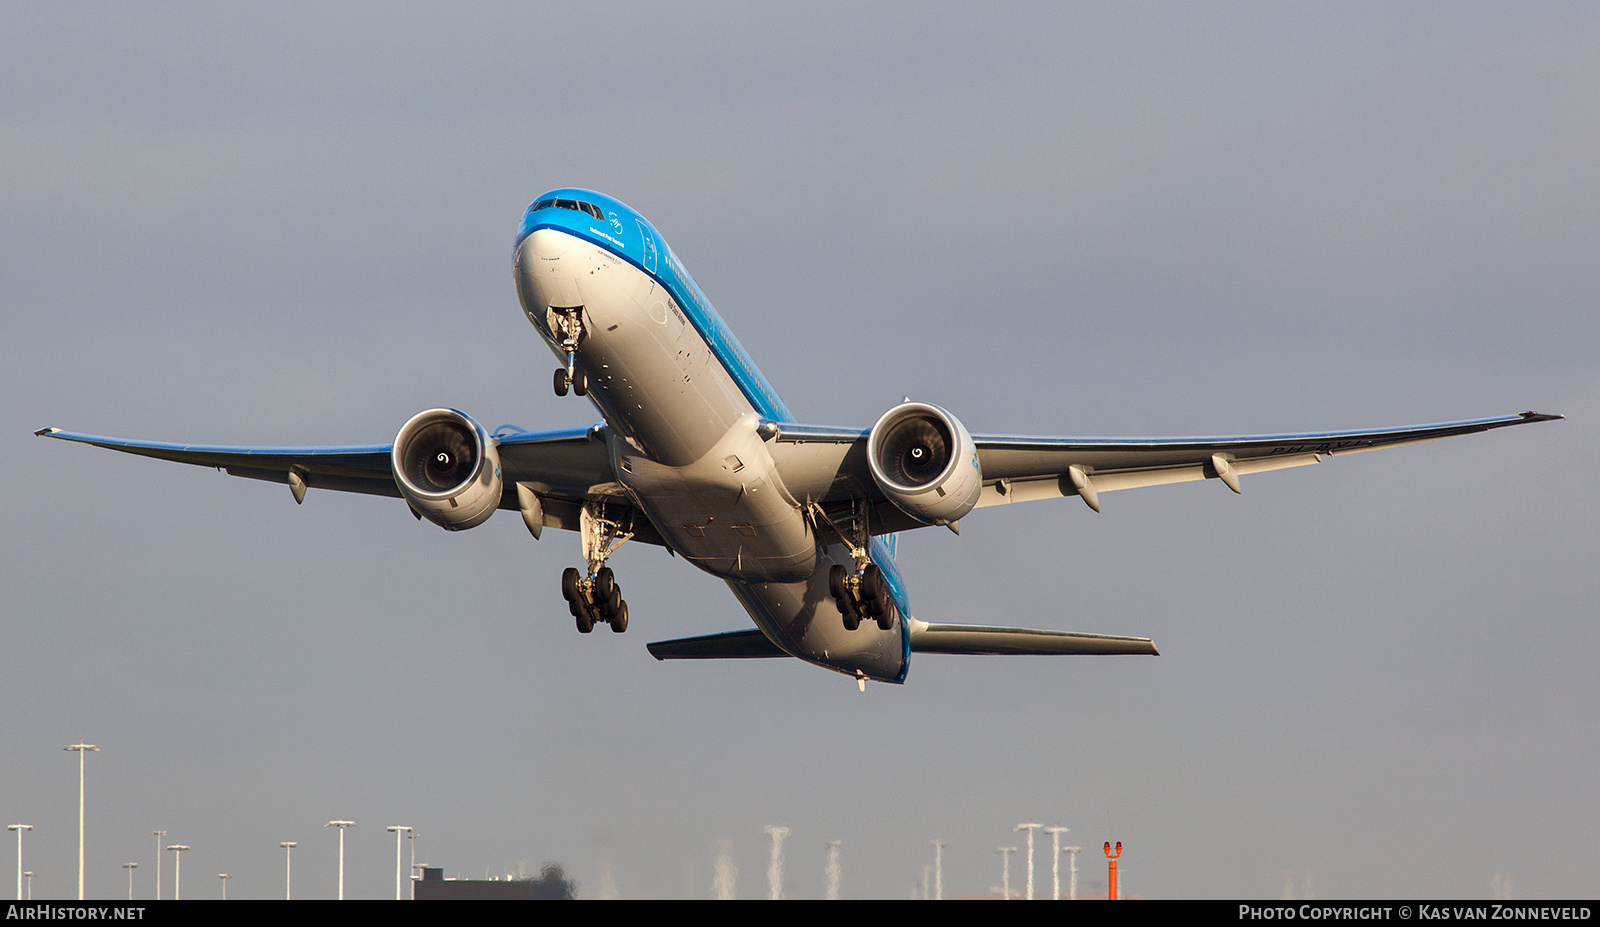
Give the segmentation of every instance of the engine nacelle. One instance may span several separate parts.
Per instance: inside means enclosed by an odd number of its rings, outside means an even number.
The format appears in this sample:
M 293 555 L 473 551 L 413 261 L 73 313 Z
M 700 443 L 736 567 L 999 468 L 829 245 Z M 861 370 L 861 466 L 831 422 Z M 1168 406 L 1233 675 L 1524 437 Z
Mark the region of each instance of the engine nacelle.
M 454 409 L 432 409 L 413 416 L 398 432 L 391 455 L 392 471 L 397 487 L 416 512 L 451 532 L 474 527 L 489 519 L 502 499 L 502 476 L 496 443 L 475 420 Z
M 869 432 L 867 451 L 870 472 L 882 491 L 903 512 L 925 523 L 947 525 L 959 520 L 976 506 L 982 487 L 982 476 L 975 443 L 963 425 L 947 411 L 928 403 L 906 402 L 886 412 Z

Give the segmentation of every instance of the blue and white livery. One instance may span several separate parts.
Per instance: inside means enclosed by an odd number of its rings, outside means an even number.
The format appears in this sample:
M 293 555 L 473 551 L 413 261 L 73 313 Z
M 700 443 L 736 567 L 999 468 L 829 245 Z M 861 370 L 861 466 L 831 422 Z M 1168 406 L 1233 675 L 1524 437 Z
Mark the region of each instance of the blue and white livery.
M 1147 638 L 918 621 L 894 558 L 895 532 L 934 525 L 955 529 L 974 508 L 1076 495 L 1098 513 L 1105 491 L 1211 478 L 1240 493 L 1242 475 L 1317 463 L 1326 457 L 1558 418 L 1534 413 L 1379 430 L 1225 437 L 1085 438 L 975 435 L 939 405 L 908 401 L 889 410 L 869 429 L 799 424 L 659 233 L 645 218 L 614 198 L 583 189 L 557 189 L 538 197 L 524 214 L 513 247 L 513 272 L 521 309 L 558 358 L 553 389 L 589 398 L 604 420 L 587 429 L 493 434 L 458 409 L 428 409 L 407 420 L 391 444 L 338 447 L 228 447 L 133 441 L 42 428 L 38 434 L 157 458 L 220 468 L 234 475 L 288 484 L 297 504 L 311 487 L 398 497 L 416 514 L 452 531 L 476 527 L 501 508 L 519 512 L 535 539 L 549 526 L 579 533 L 583 564 L 564 573 L 560 590 L 580 632 L 602 622 L 618 633 L 629 627 L 628 605 L 606 560 L 626 540 L 660 545 L 725 582 L 756 627 L 647 645 L 658 660 L 793 656 L 865 681 L 904 682 L 913 652 L 972 654 L 1157 654 Z

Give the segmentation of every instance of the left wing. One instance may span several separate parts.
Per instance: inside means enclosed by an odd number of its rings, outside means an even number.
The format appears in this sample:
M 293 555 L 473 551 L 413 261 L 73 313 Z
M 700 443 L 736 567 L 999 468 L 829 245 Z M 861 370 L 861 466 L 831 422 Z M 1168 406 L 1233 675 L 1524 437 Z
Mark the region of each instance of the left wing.
M 115 438 L 44 428 L 34 434 L 159 459 L 217 468 L 233 476 L 289 484 L 298 502 L 309 487 L 403 498 L 392 474 L 390 444 L 313 447 L 264 447 L 179 444 Z M 515 433 L 496 436 L 502 467 L 504 489 L 498 508 L 520 511 L 516 485 L 522 483 L 539 494 L 546 526 L 578 530 L 584 501 L 605 501 L 618 520 L 629 520 L 631 505 L 620 495 L 604 443 L 593 439 L 594 428 Z M 640 512 L 633 522 L 634 540 L 661 545 L 661 538 Z
M 976 507 L 1076 495 L 1098 512 L 1101 492 L 1215 478 L 1241 493 L 1240 476 L 1316 463 L 1323 458 L 1563 418 L 1557 415 L 1528 411 L 1513 415 L 1384 429 L 1236 436 L 1146 438 L 1104 437 L 1041 437 L 1006 435 L 973 435 L 984 484 Z M 923 524 L 898 510 L 876 486 L 865 460 L 868 431 L 780 423 L 772 440 L 773 455 L 793 496 L 818 502 L 832 514 L 864 502 L 870 506 L 873 534 L 918 528 Z

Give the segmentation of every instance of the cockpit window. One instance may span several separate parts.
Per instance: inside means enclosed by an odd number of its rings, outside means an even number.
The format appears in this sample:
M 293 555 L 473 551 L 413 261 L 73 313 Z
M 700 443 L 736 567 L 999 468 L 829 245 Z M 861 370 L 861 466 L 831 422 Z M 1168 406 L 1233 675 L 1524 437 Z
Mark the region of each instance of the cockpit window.
M 601 209 L 590 203 L 572 199 L 556 198 L 551 198 L 536 202 L 533 206 L 531 211 L 536 211 L 547 208 L 560 208 L 583 212 L 600 221 L 605 221 L 605 214 Z

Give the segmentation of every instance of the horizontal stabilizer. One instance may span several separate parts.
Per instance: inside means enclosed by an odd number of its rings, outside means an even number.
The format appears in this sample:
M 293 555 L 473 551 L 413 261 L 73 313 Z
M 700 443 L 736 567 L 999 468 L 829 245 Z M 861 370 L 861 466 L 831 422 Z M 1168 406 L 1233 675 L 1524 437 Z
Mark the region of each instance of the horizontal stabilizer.
M 774 644 L 757 628 L 732 632 L 654 642 L 647 644 L 647 649 L 657 660 L 680 659 L 735 659 L 784 657 L 788 655 Z
M 927 653 L 1009 655 L 1159 655 L 1151 640 L 1143 638 L 1019 628 L 913 622 L 911 628 L 910 649 L 914 652 Z

